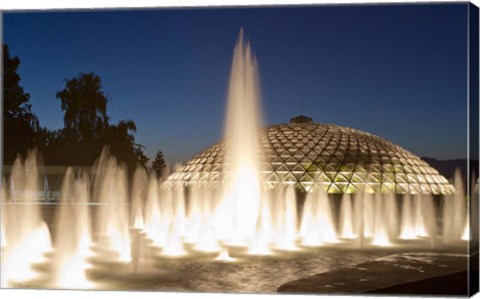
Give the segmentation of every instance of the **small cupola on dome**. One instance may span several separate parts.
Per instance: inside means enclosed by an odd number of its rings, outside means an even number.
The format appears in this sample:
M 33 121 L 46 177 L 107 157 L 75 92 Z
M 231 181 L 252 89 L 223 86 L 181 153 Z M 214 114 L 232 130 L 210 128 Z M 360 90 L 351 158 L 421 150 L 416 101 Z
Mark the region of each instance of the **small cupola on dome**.
M 290 123 L 313 123 L 313 119 L 310 117 L 302 115 L 301 115 L 294 117 L 290 119 Z

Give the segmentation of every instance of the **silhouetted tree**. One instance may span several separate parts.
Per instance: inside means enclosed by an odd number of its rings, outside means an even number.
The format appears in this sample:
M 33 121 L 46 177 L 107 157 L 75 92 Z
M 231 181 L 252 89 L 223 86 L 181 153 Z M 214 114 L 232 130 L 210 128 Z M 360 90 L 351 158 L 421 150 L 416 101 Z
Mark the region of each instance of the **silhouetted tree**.
M 135 151 L 139 165 L 143 166 L 145 169 L 146 164 L 148 163 L 149 159 L 145 154 L 144 149 L 145 151 L 145 147 L 143 145 L 139 144 L 135 144 Z
M 36 132 L 39 127 L 39 122 L 37 116 L 33 113 L 29 102 L 30 96 L 20 85 L 20 77 L 18 73 L 18 69 L 20 62 L 19 57 L 10 57 L 8 45 L 3 44 L 3 97 L 4 103 L 3 107 L 4 143 L 4 163 L 9 164 L 13 162 L 17 154 L 25 154 L 28 149 L 34 147 L 36 142 Z
M 49 130 L 48 128 L 44 127 L 39 127 L 36 132 L 35 134 L 36 146 L 41 153 L 44 154 L 48 154 L 50 153 L 52 148 L 57 142 L 60 135 L 61 130 Z
M 134 122 L 130 120 L 123 120 L 116 125 L 112 125 L 105 129 L 104 134 L 104 145 L 108 145 L 110 149 L 111 154 L 117 157 L 118 160 L 126 163 L 129 169 L 133 170 L 140 161 L 139 161 L 137 156 L 135 139 L 132 134 L 136 131 L 136 126 Z
M 103 148 L 108 145 L 111 154 L 115 156 L 119 162 L 124 162 L 132 172 L 139 163 L 144 167 L 148 161 L 140 145 L 136 144 L 134 134 L 137 130 L 134 122 L 130 120 L 123 120 L 116 124 L 110 124 L 107 109 L 108 99 L 103 91 L 100 77 L 92 73 L 87 74 L 81 73 L 76 77 L 66 81 L 66 87 L 57 93 L 56 97 L 61 101 L 61 106 L 64 113 L 64 128 L 50 144 L 56 153 L 51 159 L 57 164 L 76 165 L 92 165 L 100 155 Z
M 154 170 L 158 175 L 162 175 L 166 169 L 167 167 L 162 151 L 158 150 L 160 151 L 157 151 L 154 161 L 152 163 L 152 170 Z
M 83 141 L 100 137 L 104 129 L 108 127 L 109 118 L 106 113 L 108 100 L 103 91 L 100 77 L 92 73 L 86 74 L 80 73 L 78 77 L 66 80 L 66 86 L 63 90 L 58 92 L 56 96 L 61 102 L 61 107 L 64 112 L 64 130 L 78 141 Z

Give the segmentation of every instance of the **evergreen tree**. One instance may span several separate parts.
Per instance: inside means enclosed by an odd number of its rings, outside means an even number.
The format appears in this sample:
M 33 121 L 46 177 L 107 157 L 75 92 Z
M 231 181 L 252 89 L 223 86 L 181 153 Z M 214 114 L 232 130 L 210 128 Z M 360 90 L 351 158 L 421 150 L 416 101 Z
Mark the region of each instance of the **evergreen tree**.
M 165 161 L 163 153 L 159 150 L 160 151 L 157 151 L 154 161 L 152 163 L 152 170 L 153 170 L 160 176 L 165 173 L 165 172 L 167 169 L 167 165 Z

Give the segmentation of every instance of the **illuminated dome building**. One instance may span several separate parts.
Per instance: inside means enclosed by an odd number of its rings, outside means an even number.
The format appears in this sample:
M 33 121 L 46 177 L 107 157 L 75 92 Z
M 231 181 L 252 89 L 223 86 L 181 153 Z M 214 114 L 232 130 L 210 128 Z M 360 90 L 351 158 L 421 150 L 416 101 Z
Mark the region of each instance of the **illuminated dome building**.
M 399 146 L 374 135 L 355 129 L 329 124 L 316 123 L 310 118 L 302 115 L 291 119 L 290 123 L 268 126 L 260 133 L 263 146 L 261 175 L 266 186 L 273 188 L 278 184 L 294 184 L 298 189 L 308 192 L 321 187 L 329 193 L 354 193 L 363 190 L 370 193 L 391 191 L 401 194 L 433 194 L 437 195 L 453 193 L 454 189 L 447 179 L 440 174 L 417 156 Z M 218 184 L 228 179 L 228 160 L 224 154 L 224 143 L 220 142 L 193 157 L 188 163 L 179 169 L 168 178 L 167 185 L 175 185 L 180 184 L 188 186 L 211 183 Z

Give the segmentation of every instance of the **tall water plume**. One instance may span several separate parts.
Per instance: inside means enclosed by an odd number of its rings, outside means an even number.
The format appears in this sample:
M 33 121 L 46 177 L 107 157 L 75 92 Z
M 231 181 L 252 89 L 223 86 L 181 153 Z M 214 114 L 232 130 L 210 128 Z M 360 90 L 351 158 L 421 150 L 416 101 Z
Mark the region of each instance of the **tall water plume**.
M 174 256 L 178 256 L 183 255 L 186 253 L 183 246 L 183 242 L 182 238 L 185 236 L 186 232 L 185 205 L 184 190 L 183 186 L 178 186 L 170 190 L 170 196 L 172 196 L 172 202 L 171 215 L 169 216 L 170 220 L 168 231 L 167 241 L 162 253 L 165 255 Z
M 363 212 L 363 236 L 369 238 L 373 236 L 375 228 L 375 201 L 374 197 L 370 194 L 363 191 L 362 195 L 364 207 Z
M 84 259 L 91 255 L 90 248 L 92 243 L 90 227 L 89 198 L 89 180 L 87 175 L 83 173 L 76 179 L 71 168 L 68 168 L 63 180 L 59 208 L 56 221 L 55 248 L 55 283 L 57 287 L 78 288 L 89 288 L 91 284 L 86 277 L 86 271 L 90 266 Z
M 269 248 L 269 244 L 274 233 L 273 231 L 272 214 L 272 203 L 271 205 L 272 198 L 271 191 L 264 187 L 261 198 L 259 217 L 257 223 L 256 232 L 254 237 L 251 241 L 249 247 L 249 253 L 256 255 L 267 255 L 272 253 Z
M 129 217 L 127 209 L 127 200 L 128 196 L 126 170 L 124 165 L 119 165 L 114 157 L 110 156 L 108 150 L 104 150 L 95 168 L 95 197 L 101 203 L 98 221 L 98 234 L 104 238 L 106 247 L 113 252 L 114 252 L 119 260 L 127 262 L 131 260 L 130 249 L 129 226 Z
M 166 189 L 161 188 L 162 180 L 160 178 L 159 187 L 159 198 L 160 220 L 160 231 L 162 232 L 163 240 L 163 246 L 167 245 L 168 239 L 168 234 L 173 218 L 173 197 L 172 190 Z
M 412 199 L 410 194 L 406 194 L 403 199 L 402 209 L 401 214 L 401 224 L 400 239 L 416 239 L 415 228 L 414 208 L 412 203 Z
M 131 198 L 132 202 L 131 204 L 130 223 L 132 224 L 133 228 L 142 230 L 144 227 L 144 207 L 147 194 L 148 186 L 148 180 L 146 171 L 144 167 L 138 166 L 134 174 L 133 183 L 131 193 Z
M 419 194 L 418 195 L 414 197 L 415 209 L 415 232 L 416 236 L 423 237 L 429 236 L 426 230 L 426 223 L 425 219 L 426 217 L 425 204 L 428 199 L 427 195 Z
M 342 198 L 340 210 L 340 224 L 341 238 L 350 239 L 354 239 L 356 236 L 354 232 L 354 220 L 352 207 L 351 198 L 350 194 L 344 193 Z
M 287 187 L 281 186 L 277 186 L 279 189 L 276 195 L 273 207 L 273 213 L 275 216 L 275 247 L 279 249 L 288 250 L 295 250 L 296 248 L 295 242 L 297 234 L 297 218 L 296 197 L 295 190 L 293 185 L 288 185 Z
M 354 195 L 353 216 L 353 223 L 354 233 L 357 238 L 357 243 L 360 248 L 364 247 L 365 231 L 365 207 L 366 209 L 365 202 L 365 197 L 363 192 L 359 192 Z
M 160 247 L 164 245 L 163 232 L 160 231 L 160 220 L 161 216 L 160 214 L 159 199 L 158 180 L 155 171 L 152 171 L 149 176 L 148 183 L 145 206 L 145 216 L 144 230 L 148 238 L 152 240 L 154 245 Z
M 188 242 L 195 243 L 195 249 L 206 252 L 217 252 L 221 249 L 216 239 L 220 238 L 216 231 L 215 218 L 213 217 L 215 208 L 213 205 L 215 194 L 210 186 L 204 185 L 206 186 L 198 186 L 191 192 L 190 205 L 190 217 L 189 230 L 187 238 Z M 221 236 L 227 238 L 226 234 Z M 230 238 L 229 242 L 233 242 Z
M 328 196 L 323 189 L 319 189 L 307 194 L 305 204 L 303 209 L 300 232 L 300 236 L 302 239 L 302 244 L 306 246 L 319 246 L 326 243 L 334 243 L 338 241 L 332 209 Z
M 478 231 L 479 227 L 478 219 L 479 215 L 478 210 L 479 212 L 479 181 L 476 177 L 475 172 L 470 176 L 472 177 L 471 182 L 470 194 L 468 204 L 467 215 L 463 234 L 462 239 L 470 241 L 470 246 L 473 247 L 478 246 L 478 241 L 479 235 Z
M 464 231 L 464 226 L 466 213 L 467 200 L 466 202 L 464 187 L 460 171 L 458 168 L 455 172 L 454 179 L 453 183 L 455 188 L 455 192 L 453 195 L 445 196 L 443 202 L 443 239 L 446 244 L 450 243 L 455 242 L 460 240 Z
M 226 188 L 225 200 L 230 202 L 230 211 L 233 221 L 233 230 L 236 235 L 245 240 L 252 237 L 255 232 L 259 211 L 261 191 L 260 184 L 260 164 L 259 157 L 260 141 L 258 137 L 258 132 L 261 127 L 261 122 L 259 102 L 260 94 L 257 62 L 252 52 L 250 44 L 244 37 L 243 29 L 241 29 L 234 52 L 230 76 L 227 106 L 225 137 L 226 141 L 226 156 L 228 160 L 224 166 L 230 170 L 230 177 Z
M 433 197 L 429 194 L 422 195 L 422 212 L 424 228 L 425 234 L 421 237 L 428 237 L 432 247 L 435 247 L 437 243 L 436 239 L 437 237 L 437 214 L 434 203 Z
M 389 240 L 394 241 L 398 237 L 399 227 L 398 209 L 397 206 L 395 194 L 393 192 L 389 192 L 384 195 L 385 207 L 383 213 L 386 218 L 387 229 L 389 236 Z
M 389 227 L 389 222 L 388 217 L 391 216 L 386 213 L 387 205 L 381 193 L 379 192 L 375 193 L 374 205 L 374 228 L 372 244 L 378 246 L 391 246 L 391 241 Z

